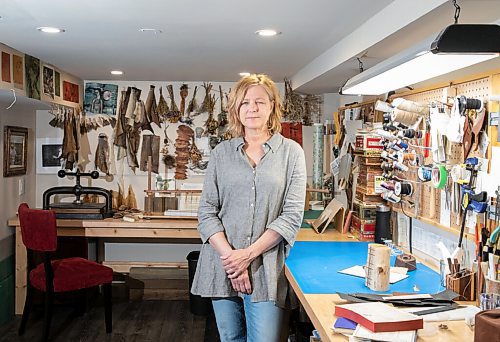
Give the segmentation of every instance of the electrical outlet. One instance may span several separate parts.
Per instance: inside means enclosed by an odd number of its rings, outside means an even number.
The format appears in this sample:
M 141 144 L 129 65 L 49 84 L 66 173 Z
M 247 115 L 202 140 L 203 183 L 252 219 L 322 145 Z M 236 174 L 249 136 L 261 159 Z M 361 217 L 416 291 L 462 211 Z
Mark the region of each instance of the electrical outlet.
M 20 178 L 22 179 L 19 179 L 18 184 L 18 193 L 19 195 L 23 195 L 25 192 L 25 182 L 24 178 Z

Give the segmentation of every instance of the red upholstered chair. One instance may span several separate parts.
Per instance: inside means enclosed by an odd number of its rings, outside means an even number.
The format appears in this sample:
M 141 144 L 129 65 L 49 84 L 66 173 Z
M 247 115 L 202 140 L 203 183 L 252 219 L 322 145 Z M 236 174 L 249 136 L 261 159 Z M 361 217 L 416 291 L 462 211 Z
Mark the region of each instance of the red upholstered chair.
M 103 285 L 105 304 L 105 318 L 106 332 L 111 334 L 112 326 L 111 295 L 111 285 L 113 274 L 112 269 L 92 261 L 77 257 L 58 260 L 51 260 L 51 253 L 57 249 L 57 232 L 55 211 L 49 210 L 42 210 L 30 209 L 26 203 L 22 203 L 18 209 L 20 223 L 23 242 L 27 249 L 28 255 L 28 269 L 27 294 L 21 322 L 19 329 L 19 335 L 23 335 L 27 323 L 33 299 L 33 293 L 35 289 L 45 293 L 44 324 L 43 328 L 42 341 L 48 341 L 52 312 L 54 293 L 72 291 Z M 43 252 L 43 263 L 34 266 L 29 264 L 34 252 Z

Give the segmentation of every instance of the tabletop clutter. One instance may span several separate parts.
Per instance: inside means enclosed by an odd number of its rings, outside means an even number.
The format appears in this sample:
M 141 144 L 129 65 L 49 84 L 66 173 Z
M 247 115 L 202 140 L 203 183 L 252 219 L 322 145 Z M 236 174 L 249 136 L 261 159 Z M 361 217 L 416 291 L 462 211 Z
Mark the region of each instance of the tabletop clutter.
M 482 294 L 483 307 L 481 309 L 473 305 L 459 305 L 453 299 L 463 299 L 462 292 L 455 292 L 455 288 L 463 292 L 464 287 L 460 282 L 469 275 L 469 283 L 475 278 L 462 269 L 457 260 L 447 259 L 448 275 L 446 283 L 447 288 L 435 294 L 421 293 L 417 287 L 414 293 L 390 293 L 391 285 L 407 278 L 407 272 L 411 272 L 420 266 L 417 262 L 402 263 L 408 267 L 390 267 L 390 257 L 395 250 L 387 245 L 370 243 L 368 248 L 366 265 L 358 265 L 337 271 L 338 273 L 365 278 L 365 286 L 372 291 L 368 293 L 338 293 L 339 297 L 349 303 L 335 305 L 334 314 L 337 318 L 330 327 L 334 332 L 348 336 L 354 341 L 369 339 L 379 341 L 416 341 L 417 333 L 425 335 L 424 322 L 449 321 L 462 320 L 473 330 L 475 316 L 482 310 L 500 307 L 500 297 L 496 294 Z M 401 260 L 410 260 L 409 256 L 400 251 L 395 263 L 401 264 Z M 448 329 L 447 324 L 439 324 L 438 329 Z M 480 316 L 481 324 L 485 324 L 484 319 Z M 382 292 L 383 294 L 373 293 Z

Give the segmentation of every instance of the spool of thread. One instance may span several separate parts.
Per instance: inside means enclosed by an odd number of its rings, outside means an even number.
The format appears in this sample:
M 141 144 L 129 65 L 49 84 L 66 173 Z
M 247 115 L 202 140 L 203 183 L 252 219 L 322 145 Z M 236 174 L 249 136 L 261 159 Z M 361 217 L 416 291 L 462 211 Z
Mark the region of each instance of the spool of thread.
M 406 150 L 410 147 L 409 146 L 406 142 L 401 139 L 398 139 L 396 143 L 397 146 L 400 147 L 401 150 Z
M 420 138 L 422 137 L 422 133 L 413 129 L 401 129 L 403 130 L 399 131 L 398 136 L 410 139 L 416 138 Z
M 393 168 L 392 164 L 387 162 L 383 162 L 382 164 L 381 162 L 381 169 L 385 171 L 392 171 L 393 169 Z
M 383 130 L 388 131 L 396 131 L 397 129 L 398 128 L 391 123 L 383 123 Z
M 433 186 L 437 189 L 441 189 L 445 187 L 447 179 L 447 173 L 446 168 L 442 165 L 435 165 L 432 169 L 432 180 Z
M 416 102 L 400 98 L 397 98 L 392 101 L 393 106 L 400 110 L 418 114 L 424 116 L 429 114 L 429 107 Z
M 465 109 L 469 110 L 470 109 L 477 110 L 479 111 L 483 109 L 483 102 L 481 99 L 467 98 L 463 96 L 461 96 L 461 103 L 463 103 Z
M 387 113 L 392 112 L 393 108 L 390 104 L 384 101 L 378 100 L 377 100 L 375 104 L 375 110 Z
M 417 123 L 420 119 L 420 118 L 419 114 L 412 112 L 405 111 L 397 108 L 395 108 L 391 116 L 392 121 L 395 121 L 403 124 L 407 126 L 411 126 Z
M 387 190 L 392 191 L 396 190 L 395 189 L 395 187 L 394 183 L 386 182 L 382 182 L 381 184 L 381 188 L 382 187 Z
M 399 255 L 396 257 L 395 266 L 398 267 L 404 267 L 408 269 L 408 271 L 413 271 L 417 268 L 416 266 L 416 262 L 415 257 L 409 254 L 401 254 L 403 255 Z
M 377 129 L 375 133 L 382 137 L 391 140 L 393 140 L 398 139 L 394 135 L 382 129 Z
M 417 176 L 421 182 L 427 182 L 431 180 L 432 178 L 432 168 L 426 166 L 422 166 L 418 168 L 417 172 Z
M 398 153 L 398 162 L 402 163 L 407 162 L 411 164 L 412 165 L 416 165 L 417 163 L 417 154 L 414 150 L 408 153 Z
M 407 166 L 401 163 L 397 162 L 393 162 L 393 168 L 397 169 L 403 172 L 406 172 L 410 169 Z
M 385 179 L 392 180 L 394 178 L 394 174 L 391 172 L 387 171 L 382 174 L 382 175 Z
M 399 159 L 398 155 L 395 153 L 390 153 L 386 151 L 382 151 L 381 154 L 381 158 L 382 158 L 393 161 L 398 161 Z
M 411 196 L 413 193 L 413 187 L 411 183 L 405 182 L 396 182 L 395 185 L 394 194 L 398 196 Z
M 387 291 L 389 288 L 390 264 L 390 248 L 382 244 L 375 243 L 375 244 L 368 244 L 368 251 L 366 269 L 365 285 L 374 291 Z
M 401 198 L 396 195 L 395 195 L 393 191 L 388 191 L 390 192 L 385 192 L 381 194 L 381 196 L 383 199 L 393 203 L 399 203 L 401 200 Z
M 395 151 L 400 151 L 402 150 L 401 147 L 400 147 L 394 142 L 390 142 L 388 143 L 387 144 L 386 150 L 387 149 L 391 149 Z

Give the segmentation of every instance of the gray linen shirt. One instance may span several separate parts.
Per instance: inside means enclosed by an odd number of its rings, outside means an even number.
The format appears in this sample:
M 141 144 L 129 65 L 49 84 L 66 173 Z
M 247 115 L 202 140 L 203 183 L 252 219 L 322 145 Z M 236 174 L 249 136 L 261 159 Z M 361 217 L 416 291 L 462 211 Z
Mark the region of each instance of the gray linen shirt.
M 198 212 L 198 229 L 203 243 L 191 292 L 206 297 L 230 297 L 239 295 L 232 287 L 218 254 L 207 241 L 216 232 L 224 232 L 229 243 L 235 249 L 242 249 L 251 245 L 269 228 L 282 235 L 283 240 L 274 247 L 255 259 L 250 266 L 250 277 L 253 289 L 252 301 L 275 301 L 278 306 L 288 308 L 296 305 L 296 299 L 285 277 L 284 270 L 284 262 L 300 228 L 303 216 L 306 184 L 306 169 L 304 153 L 301 147 L 295 141 L 285 138 L 280 134 L 274 134 L 264 145 L 265 154 L 255 169 L 251 166 L 243 149 L 244 141 L 241 137 L 220 143 L 212 152 L 206 175 Z

